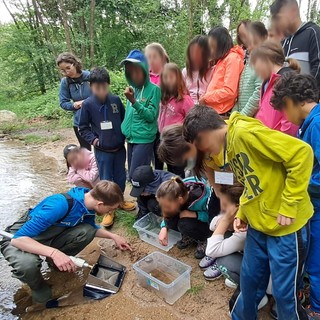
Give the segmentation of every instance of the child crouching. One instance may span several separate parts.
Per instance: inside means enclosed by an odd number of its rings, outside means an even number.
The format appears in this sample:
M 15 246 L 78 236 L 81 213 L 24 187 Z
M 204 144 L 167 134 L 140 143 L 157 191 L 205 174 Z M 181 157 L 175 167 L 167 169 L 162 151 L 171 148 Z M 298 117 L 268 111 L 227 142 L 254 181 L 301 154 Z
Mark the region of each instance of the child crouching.
M 159 242 L 166 246 L 168 243 L 168 229 L 175 229 L 182 233 L 182 239 L 177 244 L 177 248 L 182 249 L 186 248 L 197 242 L 197 248 L 195 254 L 195 258 L 199 259 L 203 258 L 205 254 L 206 240 L 210 234 L 208 219 L 207 203 L 210 196 L 210 188 L 204 182 L 193 177 L 188 178 L 183 180 L 179 177 L 174 177 L 169 180 L 162 183 L 157 191 L 156 196 L 162 211 L 163 221 L 161 224 L 161 230 L 159 234 Z

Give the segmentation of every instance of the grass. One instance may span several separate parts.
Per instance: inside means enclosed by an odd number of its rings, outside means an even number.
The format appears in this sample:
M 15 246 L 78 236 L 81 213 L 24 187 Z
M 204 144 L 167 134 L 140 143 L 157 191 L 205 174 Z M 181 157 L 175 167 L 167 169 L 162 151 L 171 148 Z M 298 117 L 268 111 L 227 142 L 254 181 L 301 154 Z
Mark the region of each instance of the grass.
M 186 292 L 191 295 L 195 295 L 199 294 L 200 291 L 203 290 L 205 285 L 204 284 L 201 284 L 193 286 Z
M 35 134 L 29 134 L 22 137 L 20 138 L 27 144 L 42 144 L 48 142 L 53 142 L 61 140 L 61 135 L 43 136 Z

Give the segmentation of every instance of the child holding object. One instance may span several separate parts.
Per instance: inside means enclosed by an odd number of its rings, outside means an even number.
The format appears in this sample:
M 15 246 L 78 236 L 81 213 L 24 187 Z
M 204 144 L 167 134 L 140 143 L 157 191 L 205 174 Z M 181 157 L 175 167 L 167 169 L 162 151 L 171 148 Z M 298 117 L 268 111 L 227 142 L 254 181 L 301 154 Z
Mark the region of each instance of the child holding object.
M 125 67 L 125 75 L 129 84 L 125 91 L 127 99 L 126 114 L 121 126 L 122 131 L 126 138 L 127 142 L 128 163 L 129 171 L 129 177 L 131 180 L 133 172 L 136 168 L 142 165 L 150 165 L 153 155 L 153 149 L 158 127 L 157 123 L 161 93 L 160 88 L 154 84 L 150 82 L 148 64 L 146 58 L 143 53 L 138 50 L 132 50 L 127 57 L 122 62 Z
M 151 82 L 159 86 L 160 86 L 161 78 L 161 74 L 164 67 L 167 62 L 168 64 L 170 60 L 168 55 L 164 47 L 159 43 L 154 42 L 149 44 L 145 47 L 145 54 L 148 62 L 149 68 L 150 83 Z
M 230 164 L 237 179 L 245 188 L 240 200 L 240 204 L 234 223 L 235 232 L 242 232 L 247 231 L 247 235 L 240 278 L 241 292 L 232 310 L 231 315 L 233 320 L 257 319 L 257 308 L 267 289 L 270 273 L 272 277 L 273 295 L 277 304 L 278 318 L 282 319 L 299 320 L 308 318 L 306 312 L 302 307 L 298 298 L 298 289 L 301 282 L 301 275 L 307 251 L 309 229 L 307 225 L 308 221 L 313 215 L 313 208 L 307 191 L 313 164 L 313 155 L 311 147 L 306 143 L 283 133 L 268 128 L 259 121 L 236 113 L 232 114 L 228 124 L 212 109 L 205 106 L 198 106 L 189 112 L 184 123 L 184 138 L 190 143 L 194 144 L 199 150 L 219 154 L 222 149 L 226 151 Z M 229 172 L 223 175 L 228 179 Z
M 195 105 L 199 102 L 200 97 L 206 93 L 208 85 L 211 79 L 213 70 L 210 64 L 210 51 L 208 41 L 208 37 L 204 35 L 196 35 L 190 42 L 187 49 L 186 58 L 186 67 L 182 70 L 182 74 L 186 84 L 187 89 Z
M 310 282 L 310 301 L 311 305 L 306 309 L 310 319 L 320 320 L 320 261 L 319 257 L 320 247 L 320 236 L 319 232 L 320 228 L 320 143 L 319 139 L 320 127 L 320 115 L 319 92 L 316 80 L 311 76 L 292 73 L 286 73 L 276 84 L 274 90 L 274 95 L 271 101 L 273 107 L 277 110 L 283 111 L 287 119 L 300 127 L 298 134 L 299 138 L 311 145 L 314 152 L 313 168 L 308 190 L 314 209 L 314 214 L 310 221 L 310 229 L 311 233 L 308 256 L 306 262 L 306 272 L 308 273 Z
M 276 82 L 281 76 L 287 72 L 300 72 L 300 67 L 298 61 L 290 58 L 288 59 L 285 58 L 281 44 L 273 41 L 267 41 L 251 52 L 251 63 L 256 73 L 263 81 L 261 89 L 260 108 L 255 116 L 256 119 L 258 119 L 269 128 L 283 132 L 296 137 L 298 127 L 287 120 L 283 112 L 274 109 L 270 102 L 271 97 L 273 93 L 273 89 Z
M 166 127 L 175 124 L 182 124 L 185 117 L 188 112 L 194 105 L 193 101 L 189 95 L 186 88 L 185 83 L 182 77 L 182 73 L 177 65 L 172 63 L 165 64 L 165 66 L 163 71 L 161 75 L 161 101 L 158 122 L 158 126 L 160 135 Z M 172 166 L 168 163 L 168 171 L 180 176 L 180 177 L 184 178 L 185 174 L 184 171 L 184 166 Z
M 80 148 L 76 145 L 70 144 L 64 148 L 63 153 L 67 163 L 68 170 L 67 179 L 69 183 L 79 186 L 86 187 L 92 189 L 99 180 L 99 173 L 98 168 L 95 157 L 93 153 L 84 148 Z
M 197 242 L 197 248 L 195 254 L 195 258 L 199 259 L 203 258 L 205 254 L 206 240 L 210 233 L 208 221 L 208 212 L 207 205 L 210 194 L 210 189 L 204 182 L 193 177 L 182 180 L 180 177 L 174 177 L 169 180 L 162 183 L 157 191 L 156 196 L 162 211 L 163 221 L 161 224 L 161 230 L 159 234 L 159 242 L 165 246 L 168 244 L 168 229 L 178 230 L 182 235 L 182 239 L 177 244 L 177 248 L 182 249 L 186 248 Z

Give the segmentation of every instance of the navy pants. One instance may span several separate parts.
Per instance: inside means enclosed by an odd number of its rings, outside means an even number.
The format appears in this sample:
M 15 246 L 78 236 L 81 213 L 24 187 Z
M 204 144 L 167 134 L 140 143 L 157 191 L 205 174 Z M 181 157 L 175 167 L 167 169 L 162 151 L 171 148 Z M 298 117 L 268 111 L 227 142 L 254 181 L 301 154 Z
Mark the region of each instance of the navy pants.
M 95 155 L 99 171 L 100 179 L 103 180 L 107 180 L 112 181 L 118 184 L 123 193 L 125 189 L 126 179 L 126 172 L 125 170 L 126 152 L 124 147 L 119 150 L 115 152 L 105 152 L 95 149 Z
M 285 236 L 277 237 L 269 236 L 250 227 L 248 229 L 246 242 L 240 277 L 240 293 L 237 299 L 231 314 L 233 320 L 257 320 L 257 308 L 259 303 L 265 294 L 268 285 L 270 274 L 272 275 L 272 289 L 274 298 L 277 304 L 277 312 L 279 320 L 307 320 L 308 318 L 298 299 L 298 292 L 301 279 L 302 271 L 306 256 L 308 244 L 308 239 L 309 233 L 308 226 L 304 226 L 301 230 Z
M 136 144 L 128 143 L 127 146 L 128 160 L 129 176 L 130 181 L 133 173 L 136 168 L 143 165 L 150 165 L 153 158 L 153 150 L 154 142 L 147 144 Z
M 311 309 L 316 312 L 320 313 L 320 256 L 319 258 L 320 252 L 320 199 L 311 199 L 314 207 L 314 214 L 310 221 L 310 237 L 309 250 L 307 258 L 306 267 L 306 272 L 308 273 L 310 282 L 310 299 Z

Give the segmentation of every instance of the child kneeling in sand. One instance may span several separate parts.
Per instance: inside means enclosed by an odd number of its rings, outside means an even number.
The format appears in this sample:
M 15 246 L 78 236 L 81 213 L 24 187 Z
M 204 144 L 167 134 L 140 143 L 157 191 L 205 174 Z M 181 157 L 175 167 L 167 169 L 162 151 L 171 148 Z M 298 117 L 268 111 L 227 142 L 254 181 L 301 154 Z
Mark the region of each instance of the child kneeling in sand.
M 174 177 L 169 180 L 162 183 L 157 191 L 156 196 L 162 211 L 163 219 L 161 226 L 161 230 L 159 234 L 159 242 L 166 246 L 168 243 L 168 229 L 174 229 L 180 231 L 182 235 L 182 239 L 176 244 L 179 249 L 186 248 L 194 243 L 197 243 L 197 248 L 195 254 L 195 258 L 200 259 L 205 256 L 206 240 L 210 234 L 208 219 L 208 212 L 207 205 L 210 194 L 210 188 L 204 182 L 193 177 L 188 178 L 183 180 L 179 177 Z

